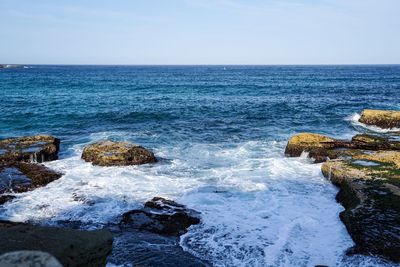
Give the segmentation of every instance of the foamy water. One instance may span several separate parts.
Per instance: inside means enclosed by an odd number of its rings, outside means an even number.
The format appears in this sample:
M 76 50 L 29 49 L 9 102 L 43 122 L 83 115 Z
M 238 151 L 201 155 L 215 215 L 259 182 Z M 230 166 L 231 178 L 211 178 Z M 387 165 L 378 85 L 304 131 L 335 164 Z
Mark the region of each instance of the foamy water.
M 88 230 L 105 224 L 118 222 L 121 214 L 131 209 L 141 207 L 145 201 L 155 196 L 161 196 L 177 200 L 191 208 L 201 212 L 202 223 L 191 228 L 188 233 L 181 237 L 181 246 L 187 251 L 218 266 L 313 266 L 319 264 L 333 266 L 346 266 L 350 259 L 343 254 L 353 243 L 337 214 L 344 209 L 335 200 L 337 189 L 320 174 L 320 164 L 311 164 L 307 158 L 285 158 L 282 154 L 285 142 L 261 142 L 252 141 L 233 145 L 182 144 L 178 146 L 164 146 L 153 149 L 155 153 L 161 160 L 158 164 L 124 167 L 102 167 L 94 166 L 81 160 L 80 155 L 84 144 L 74 146 L 71 150 L 70 156 L 60 160 L 46 163 L 47 166 L 65 173 L 63 177 L 42 188 L 26 193 L 19 194 L 17 199 L 5 205 L 1 213 L 3 218 L 18 221 L 32 221 L 51 224 L 61 221 L 81 221 Z M 365 266 L 379 263 L 376 259 L 359 256 L 357 266 Z M 100 133 L 92 135 L 92 141 L 117 135 L 119 133 Z

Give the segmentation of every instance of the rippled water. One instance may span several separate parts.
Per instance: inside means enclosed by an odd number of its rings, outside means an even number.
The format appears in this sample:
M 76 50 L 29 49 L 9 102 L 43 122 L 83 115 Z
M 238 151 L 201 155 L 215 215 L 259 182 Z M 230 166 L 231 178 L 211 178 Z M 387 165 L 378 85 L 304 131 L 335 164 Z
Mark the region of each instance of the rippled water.
M 32 192 L 19 194 L 17 199 L 5 205 L 0 211 L 1 218 L 23 221 L 27 220 L 50 224 L 62 221 L 75 221 L 90 229 L 117 222 L 123 212 L 143 206 L 143 202 L 155 196 L 162 196 L 173 199 L 201 212 L 202 223 L 192 228 L 179 240 L 183 249 L 215 266 L 313 266 L 319 264 L 334 266 L 363 266 L 392 265 L 375 258 L 363 256 L 345 256 L 345 251 L 354 244 L 337 216 L 343 209 L 335 200 L 337 189 L 320 174 L 320 164 L 312 164 L 305 158 L 285 158 L 283 152 L 287 139 L 293 134 L 304 131 L 318 132 L 341 138 L 348 138 L 358 132 L 374 130 L 365 128 L 354 119 L 363 108 L 400 109 L 400 66 L 234 66 L 159 67 L 71 66 L 33 66 L 27 69 L 0 69 L 0 137 L 4 137 L 44 133 L 52 134 L 62 139 L 61 159 L 45 165 L 66 173 L 62 178 Z M 158 164 L 126 167 L 96 167 L 79 159 L 84 144 L 103 139 L 134 141 L 153 150 L 160 160 Z M 111 258 L 109 264 L 125 264 L 119 259 Z

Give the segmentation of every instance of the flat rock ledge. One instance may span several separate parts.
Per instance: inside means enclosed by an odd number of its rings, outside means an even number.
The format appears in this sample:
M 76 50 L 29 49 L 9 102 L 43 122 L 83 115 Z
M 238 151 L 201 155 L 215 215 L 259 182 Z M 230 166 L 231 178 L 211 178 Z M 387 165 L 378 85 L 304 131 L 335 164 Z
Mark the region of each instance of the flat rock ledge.
M 378 151 L 356 155 L 349 160 L 329 161 L 325 162 L 322 166 L 322 174 L 329 179 L 340 188 L 337 199 L 346 209 L 340 213 L 340 218 L 343 222 L 356 245 L 350 251 L 350 253 L 373 254 L 382 256 L 396 262 L 400 262 L 400 167 L 400 151 Z
M 60 140 L 52 136 L 46 135 L 37 135 L 33 136 L 10 138 L 0 140 L 0 161 L 12 161 L 35 162 L 40 163 L 42 162 L 56 160 L 58 159 L 58 154 L 59 150 Z
M 299 157 L 303 152 L 307 152 L 309 157 L 313 159 L 317 163 L 323 162 L 329 159 L 345 158 L 363 152 L 359 150 L 372 150 L 376 151 L 381 150 L 400 150 L 400 141 L 391 141 L 387 138 L 373 135 L 361 134 L 356 135 L 350 140 L 340 140 L 314 133 L 300 133 L 290 138 L 285 149 L 285 155 L 291 157 Z
M 100 141 L 89 145 L 84 148 L 82 155 L 82 159 L 88 162 L 92 162 L 93 165 L 106 166 L 118 166 L 137 165 L 149 163 L 153 163 L 157 161 L 153 153 L 146 149 L 138 145 L 126 142 L 116 142 L 106 140 L 108 141 Z
M 303 152 L 308 152 L 309 157 L 314 158 L 315 162 L 324 162 L 321 168 L 323 175 L 340 188 L 336 198 L 346 209 L 340 213 L 340 218 L 345 225 L 356 245 L 347 252 L 351 254 L 359 254 L 376 255 L 400 263 L 400 141 L 391 141 L 387 138 L 363 134 L 357 135 L 347 141 L 335 139 L 321 135 L 307 133 L 294 136 L 289 140 L 285 153 L 289 156 L 299 156 Z
M 190 226 L 200 223 L 199 213 L 193 210 L 188 209 L 183 205 L 177 203 L 160 197 L 156 197 L 149 201 L 146 202 L 143 209 L 130 211 L 123 214 L 122 219 L 120 223 L 120 227 L 125 228 L 132 228 L 141 231 L 146 231 L 167 236 L 179 236 L 185 233 Z
M 0 267 L 28 267 L 32 266 L 37 267 L 63 267 L 59 261 L 54 257 L 48 253 L 40 251 L 30 251 L 25 250 L 21 251 L 17 251 L 6 253 L 0 256 Z
M 85 266 L 92 267 L 105 266 L 107 255 L 111 252 L 113 239 L 111 233 L 106 230 L 84 231 L 60 228 L 34 226 L 21 223 L 16 223 L 4 221 L 0 221 L 0 254 L 23 250 L 30 250 L 47 252 L 55 257 L 64 267 L 71 266 Z
M 19 193 L 29 191 L 34 189 L 40 187 L 44 186 L 53 181 L 60 178 L 62 174 L 58 172 L 52 170 L 43 165 L 39 164 L 34 164 L 22 162 L 0 162 L 0 194 L 9 193 Z M 1 197 L 5 197 L 4 195 Z
M 388 110 L 378 110 L 366 109 L 362 111 L 359 121 L 360 122 L 368 125 L 377 126 L 384 129 L 399 128 L 400 128 L 400 111 Z

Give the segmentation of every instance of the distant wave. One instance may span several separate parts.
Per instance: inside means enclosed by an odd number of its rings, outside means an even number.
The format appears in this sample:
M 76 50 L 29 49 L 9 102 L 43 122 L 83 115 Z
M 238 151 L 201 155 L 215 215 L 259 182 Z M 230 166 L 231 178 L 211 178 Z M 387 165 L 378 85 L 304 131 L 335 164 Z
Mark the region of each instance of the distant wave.
M 400 128 L 394 128 L 386 129 L 378 127 L 379 126 L 367 125 L 365 124 L 360 122 L 359 120 L 361 117 L 361 115 L 357 113 L 355 113 L 345 118 L 346 121 L 350 121 L 353 126 L 357 128 L 357 127 L 361 127 L 373 132 L 381 133 L 400 132 Z

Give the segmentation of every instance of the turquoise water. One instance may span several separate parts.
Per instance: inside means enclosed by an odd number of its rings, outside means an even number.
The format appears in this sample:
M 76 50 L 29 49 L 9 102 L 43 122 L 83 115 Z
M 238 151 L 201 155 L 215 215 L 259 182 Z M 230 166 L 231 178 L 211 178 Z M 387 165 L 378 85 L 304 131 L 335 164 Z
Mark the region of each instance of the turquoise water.
M 116 222 L 123 212 L 139 207 L 152 196 L 162 196 L 174 199 L 202 213 L 202 224 L 193 228 L 179 241 L 184 250 L 217 266 L 312 266 L 319 264 L 334 266 L 363 266 L 386 265 L 377 259 L 363 256 L 350 257 L 345 255 L 346 249 L 352 246 L 352 241 L 337 216 L 343 208 L 334 201 L 337 189 L 321 176 L 318 164 L 310 164 L 305 158 L 289 159 L 282 156 L 287 139 L 295 133 L 306 131 L 322 133 L 341 138 L 350 138 L 355 133 L 373 130 L 362 127 L 354 118 L 363 108 L 400 109 L 400 66 L 132 66 L 30 66 L 30 68 L 0 70 L 0 138 L 43 133 L 55 135 L 62 140 L 61 159 L 45 165 L 66 173 L 63 177 L 43 188 L 23 194 L 0 210 L 2 217 L 15 220 L 28 220 L 51 224 L 64 220 L 81 222 L 84 228 L 95 228 Z M 79 160 L 83 145 L 101 139 L 109 139 L 133 141 L 153 150 L 161 162 L 153 165 L 108 168 L 92 166 Z M 109 264 L 125 265 L 124 258 L 112 257 Z M 77 195 L 88 201 L 78 202 L 72 199 Z

